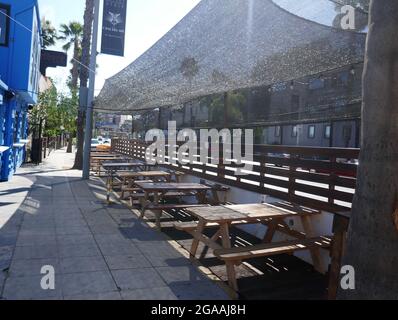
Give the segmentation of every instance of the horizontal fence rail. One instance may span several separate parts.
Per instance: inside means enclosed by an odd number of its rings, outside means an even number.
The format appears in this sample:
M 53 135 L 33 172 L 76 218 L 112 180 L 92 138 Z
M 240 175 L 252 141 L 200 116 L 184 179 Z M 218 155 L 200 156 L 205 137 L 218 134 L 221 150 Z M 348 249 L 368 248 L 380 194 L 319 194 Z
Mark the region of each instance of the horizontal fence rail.
M 252 157 L 252 170 L 244 171 L 245 175 L 236 175 L 236 170 L 249 162 L 245 161 L 238 164 L 237 159 L 230 159 L 230 153 L 236 145 L 224 148 L 222 144 L 216 145 L 206 144 L 207 150 L 219 150 L 220 163 L 216 165 L 210 164 L 214 157 L 207 156 L 207 163 L 203 163 L 200 155 L 201 147 L 197 147 L 194 153 L 194 161 L 180 163 L 177 158 L 179 148 L 183 143 L 172 147 L 166 144 L 166 153 L 162 158 L 161 165 L 170 168 L 201 178 L 250 191 L 275 197 L 314 208 L 334 212 L 350 210 L 356 186 L 356 181 L 359 153 L 359 149 L 324 148 L 259 145 L 252 145 L 253 154 L 245 154 L 245 147 L 238 145 L 241 149 L 244 157 Z M 141 160 L 147 161 L 154 158 L 156 154 L 150 154 L 148 150 L 150 143 L 138 140 L 112 139 L 112 151 Z M 225 164 L 224 157 L 224 151 L 227 160 L 232 164 Z

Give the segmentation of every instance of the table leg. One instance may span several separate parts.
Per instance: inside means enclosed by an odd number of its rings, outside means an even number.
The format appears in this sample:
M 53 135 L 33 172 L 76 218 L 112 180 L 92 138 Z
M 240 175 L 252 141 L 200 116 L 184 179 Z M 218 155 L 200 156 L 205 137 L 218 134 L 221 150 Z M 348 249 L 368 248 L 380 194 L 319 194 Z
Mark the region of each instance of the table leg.
M 212 189 L 213 203 L 215 205 L 220 205 L 220 200 L 218 195 L 218 191 L 214 189 Z
M 111 178 L 112 174 L 110 170 L 108 173 L 107 180 L 107 202 L 108 206 L 110 204 L 110 200 L 111 186 Z
M 273 221 L 268 224 L 268 226 L 267 231 L 264 237 L 262 242 L 265 243 L 271 243 L 276 232 L 278 225 L 279 221 Z
M 124 192 L 126 185 L 127 179 L 125 176 L 122 180 L 121 187 L 121 194 L 120 199 L 123 200 L 124 200 L 125 196 L 124 198 L 125 190 Z
M 310 249 L 310 251 L 313 263 L 315 270 L 321 273 L 323 273 L 321 260 L 320 256 L 320 252 L 319 248 L 312 248 L 314 249 Z M 313 232 L 312 224 L 309 216 L 302 216 L 301 219 L 305 233 L 307 238 L 314 237 L 315 235 L 314 230 Z
M 197 251 L 199 244 L 200 241 L 198 239 L 194 238 L 192 244 L 190 252 L 191 259 L 195 259 Z M 198 224 L 198 226 L 196 230 L 197 233 L 202 234 L 205 228 L 206 224 L 206 222 L 202 220 L 200 220 Z
M 238 293 L 238 286 L 236 276 L 235 266 L 233 262 L 226 261 L 226 265 L 227 273 L 229 286 L 237 293 Z M 221 231 L 222 240 L 223 248 L 227 249 L 231 248 L 231 243 L 230 239 L 229 226 L 228 224 L 222 224 L 220 229 Z
M 341 264 L 342 259 L 344 250 L 344 244 L 346 236 L 346 232 L 338 232 L 340 233 L 335 233 L 332 244 L 331 255 L 331 263 L 329 275 L 328 300 L 336 300 L 339 283 L 340 276 Z
M 159 231 L 161 231 L 161 220 L 162 210 L 154 210 L 156 222 L 156 226 Z M 160 197 L 158 192 L 155 192 L 154 195 L 154 205 L 157 206 L 159 205 Z
M 217 241 L 221 236 L 221 230 L 218 230 L 211 239 L 213 241 Z
M 208 192 L 204 191 L 205 192 L 201 191 L 199 191 L 196 193 L 196 197 L 199 204 L 206 204 L 206 193 Z

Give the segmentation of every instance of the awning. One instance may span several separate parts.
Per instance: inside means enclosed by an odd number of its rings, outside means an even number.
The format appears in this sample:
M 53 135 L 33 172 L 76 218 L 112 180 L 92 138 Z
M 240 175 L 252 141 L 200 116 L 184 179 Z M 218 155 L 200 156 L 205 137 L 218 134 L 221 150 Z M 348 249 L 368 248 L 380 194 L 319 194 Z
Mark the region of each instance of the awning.
M 292 14 L 269 0 L 203 0 L 189 14 L 151 48 L 129 66 L 111 78 L 107 80 L 95 103 L 95 111 L 130 114 L 134 111 L 181 104 L 199 97 L 239 89 L 268 85 L 291 80 L 363 61 L 365 48 L 366 34 L 340 30 L 315 23 Z

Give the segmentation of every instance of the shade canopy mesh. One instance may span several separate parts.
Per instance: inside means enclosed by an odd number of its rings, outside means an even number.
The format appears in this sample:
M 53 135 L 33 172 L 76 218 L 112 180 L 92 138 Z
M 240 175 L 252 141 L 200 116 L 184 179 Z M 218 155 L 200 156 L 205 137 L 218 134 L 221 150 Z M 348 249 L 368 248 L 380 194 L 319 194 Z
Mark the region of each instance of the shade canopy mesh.
M 279 83 L 361 62 L 364 58 L 366 34 L 341 30 L 321 25 L 296 16 L 283 9 L 270 0 L 202 0 L 196 7 L 159 41 L 135 61 L 119 73 L 107 80 L 95 103 L 95 109 L 100 112 L 130 114 L 134 111 L 152 109 L 165 106 L 179 105 L 199 97 L 233 90 Z

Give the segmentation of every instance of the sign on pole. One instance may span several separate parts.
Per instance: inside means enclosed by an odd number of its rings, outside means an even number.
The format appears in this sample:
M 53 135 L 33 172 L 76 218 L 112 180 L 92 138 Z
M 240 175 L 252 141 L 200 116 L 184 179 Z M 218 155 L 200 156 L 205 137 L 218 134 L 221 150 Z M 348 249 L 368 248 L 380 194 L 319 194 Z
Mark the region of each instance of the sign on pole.
M 124 56 L 125 38 L 126 20 L 127 0 L 104 0 L 103 20 L 102 31 L 102 36 L 101 53 L 113 55 L 118 56 Z

